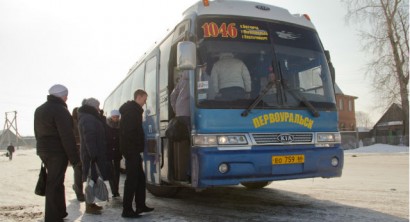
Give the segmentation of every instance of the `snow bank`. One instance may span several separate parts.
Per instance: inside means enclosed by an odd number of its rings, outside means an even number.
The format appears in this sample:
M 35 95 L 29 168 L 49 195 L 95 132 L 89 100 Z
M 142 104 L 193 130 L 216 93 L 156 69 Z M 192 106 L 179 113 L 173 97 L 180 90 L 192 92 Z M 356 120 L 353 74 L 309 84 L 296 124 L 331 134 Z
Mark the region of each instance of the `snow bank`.
M 407 146 L 399 146 L 383 144 L 374 144 L 374 145 L 362 147 L 356 149 L 346 150 L 343 152 L 348 153 L 409 153 L 409 147 Z

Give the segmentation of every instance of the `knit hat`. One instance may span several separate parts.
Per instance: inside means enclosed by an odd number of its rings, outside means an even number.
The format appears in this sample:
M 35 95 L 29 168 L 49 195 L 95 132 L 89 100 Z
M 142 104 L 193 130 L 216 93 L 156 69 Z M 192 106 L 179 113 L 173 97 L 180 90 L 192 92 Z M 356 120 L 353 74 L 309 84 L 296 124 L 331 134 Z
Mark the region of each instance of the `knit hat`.
M 49 90 L 49 94 L 57 97 L 63 97 L 68 95 L 68 89 L 64 86 L 60 84 L 56 84 L 52 86 Z
M 120 112 L 117 110 L 112 110 L 110 114 L 110 116 L 120 116 Z
M 82 105 L 86 105 L 91 106 L 99 110 L 99 107 L 100 103 L 97 99 L 90 97 L 92 98 L 85 99 L 83 100 Z

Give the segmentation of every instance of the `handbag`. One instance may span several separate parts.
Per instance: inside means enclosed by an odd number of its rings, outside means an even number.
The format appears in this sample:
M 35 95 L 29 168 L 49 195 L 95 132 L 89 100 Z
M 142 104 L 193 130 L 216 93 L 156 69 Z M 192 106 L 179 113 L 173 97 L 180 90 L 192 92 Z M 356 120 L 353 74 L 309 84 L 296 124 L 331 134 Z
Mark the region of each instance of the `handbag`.
M 188 129 L 185 124 L 181 122 L 178 118 L 179 117 L 174 117 L 176 118 L 171 119 L 169 123 L 165 133 L 168 138 L 172 140 L 177 142 L 179 141 L 188 140 L 189 138 L 189 134 Z
M 35 189 L 35 194 L 41 196 L 45 196 L 46 188 L 47 176 L 47 172 L 43 162 L 42 161 L 41 166 L 39 176 Z

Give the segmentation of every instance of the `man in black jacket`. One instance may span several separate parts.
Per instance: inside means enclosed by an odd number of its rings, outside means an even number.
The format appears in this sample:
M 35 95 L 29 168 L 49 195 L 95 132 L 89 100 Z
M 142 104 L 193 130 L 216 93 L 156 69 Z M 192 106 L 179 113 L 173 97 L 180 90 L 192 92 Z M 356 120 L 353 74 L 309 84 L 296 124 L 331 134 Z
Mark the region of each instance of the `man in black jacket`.
M 74 183 L 72 186 L 73 189 L 76 194 L 77 198 L 78 201 L 83 202 L 85 201 L 85 198 L 83 190 L 82 171 L 81 162 L 80 160 L 79 167 L 74 168 Z M 78 155 L 80 155 L 80 138 L 78 126 L 78 111 L 79 107 L 75 107 L 72 112 L 73 124 L 73 131 L 75 138 L 76 142 L 76 146 Z
M 143 106 L 145 105 L 147 98 L 147 93 L 140 89 L 134 92 L 134 100 L 124 103 L 119 110 L 121 114 L 120 127 L 120 149 L 122 154 L 125 158 L 126 168 L 126 180 L 124 185 L 123 208 L 122 217 L 131 218 L 139 217 L 139 214 L 143 212 L 149 212 L 154 210 L 154 208 L 147 207 L 145 203 L 146 197 L 146 187 L 145 174 L 142 167 L 142 161 L 141 154 L 144 150 L 144 145 L 145 137 L 142 125 Z M 136 211 L 133 210 L 132 205 L 135 196 Z
M 67 108 L 66 102 L 68 93 L 67 87 L 57 84 L 49 88 L 49 94 L 46 102 L 37 108 L 34 115 L 34 131 L 37 142 L 37 153 L 47 169 L 47 176 L 45 200 L 45 222 L 50 222 L 61 221 L 69 214 L 66 212 L 65 191 L 64 182 L 66 169 L 68 165 L 69 160 L 75 169 L 80 161 L 79 156 L 76 150 L 76 144 L 73 132 L 73 126 L 72 117 Z

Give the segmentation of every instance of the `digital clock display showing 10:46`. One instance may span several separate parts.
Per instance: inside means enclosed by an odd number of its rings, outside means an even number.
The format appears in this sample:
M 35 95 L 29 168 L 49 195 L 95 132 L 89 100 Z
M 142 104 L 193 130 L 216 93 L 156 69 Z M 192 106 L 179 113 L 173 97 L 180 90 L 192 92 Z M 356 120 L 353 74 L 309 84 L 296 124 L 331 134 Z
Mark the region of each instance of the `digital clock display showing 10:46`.
M 236 27 L 236 23 L 231 23 L 227 24 L 224 22 L 219 26 L 214 22 L 210 22 L 208 23 L 204 23 L 202 26 L 203 31 L 204 35 L 203 36 L 204 38 L 208 38 L 212 37 L 216 38 L 220 36 L 224 38 L 236 38 L 238 34 L 238 31 Z

